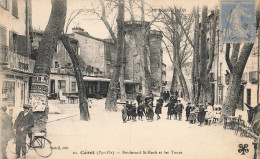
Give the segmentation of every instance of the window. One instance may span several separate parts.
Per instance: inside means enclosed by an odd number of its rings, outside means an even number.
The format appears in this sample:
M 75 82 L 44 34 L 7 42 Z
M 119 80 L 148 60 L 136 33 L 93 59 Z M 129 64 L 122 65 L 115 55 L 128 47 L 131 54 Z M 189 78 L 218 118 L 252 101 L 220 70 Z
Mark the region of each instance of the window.
M 2 0 L 2 7 L 8 10 L 9 10 L 9 0 Z
M 13 81 L 3 81 L 2 86 L 2 104 L 3 106 L 14 107 L 15 105 L 15 82 Z
M 0 26 L 0 45 L 6 45 L 6 29 Z
M 59 62 L 55 61 L 55 68 L 59 68 Z
M 220 66 L 220 76 L 222 76 L 222 64 L 221 62 L 219 68 Z
M 58 53 L 60 52 L 59 45 L 58 43 L 56 46 L 55 52 Z
M 17 52 L 17 48 L 18 34 L 14 32 L 10 31 L 9 34 L 9 50 L 15 52 Z
M 78 47 L 76 47 L 76 54 L 80 55 L 80 48 Z
M 12 14 L 16 17 L 18 17 L 18 0 L 12 0 Z
M 64 80 L 58 80 L 58 89 L 64 91 L 62 92 L 66 92 L 66 81 Z
M 110 64 L 107 64 L 106 68 L 107 76 L 110 77 Z
M 251 89 L 247 89 L 247 104 L 250 105 L 251 105 Z
M 72 82 L 71 84 L 72 88 L 72 92 L 76 92 L 76 82 Z
M 219 104 L 223 104 L 223 87 L 219 87 Z

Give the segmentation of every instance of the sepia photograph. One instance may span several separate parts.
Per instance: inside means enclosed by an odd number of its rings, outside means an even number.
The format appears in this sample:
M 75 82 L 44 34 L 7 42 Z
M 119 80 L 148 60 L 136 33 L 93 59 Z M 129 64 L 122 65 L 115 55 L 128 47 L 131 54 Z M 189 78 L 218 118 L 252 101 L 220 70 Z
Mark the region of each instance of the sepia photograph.
M 260 159 L 260 25 L 260 0 L 255 0 L 0 0 L 0 108 L 1 124 L 0 136 L 1 142 L 0 159 L 169 159 Z

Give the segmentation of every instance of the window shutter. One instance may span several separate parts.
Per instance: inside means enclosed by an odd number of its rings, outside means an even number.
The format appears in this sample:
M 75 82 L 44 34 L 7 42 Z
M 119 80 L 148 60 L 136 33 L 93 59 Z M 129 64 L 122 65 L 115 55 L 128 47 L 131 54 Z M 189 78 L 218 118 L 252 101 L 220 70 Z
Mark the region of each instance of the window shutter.
M 9 49 L 10 51 L 14 51 L 13 46 L 13 32 L 11 31 L 9 31 Z

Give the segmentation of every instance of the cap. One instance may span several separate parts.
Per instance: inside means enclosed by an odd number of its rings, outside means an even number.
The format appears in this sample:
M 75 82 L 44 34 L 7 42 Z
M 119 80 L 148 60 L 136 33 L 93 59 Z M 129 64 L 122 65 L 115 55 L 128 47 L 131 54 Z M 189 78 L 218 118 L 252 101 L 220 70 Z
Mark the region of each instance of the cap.
M 28 104 L 24 104 L 23 107 L 24 108 L 28 108 L 26 109 L 32 108 L 32 106 Z
M 2 110 L 6 110 L 8 108 L 5 106 L 1 106 L 1 108 Z
M 188 104 L 191 104 L 191 102 L 188 102 Z

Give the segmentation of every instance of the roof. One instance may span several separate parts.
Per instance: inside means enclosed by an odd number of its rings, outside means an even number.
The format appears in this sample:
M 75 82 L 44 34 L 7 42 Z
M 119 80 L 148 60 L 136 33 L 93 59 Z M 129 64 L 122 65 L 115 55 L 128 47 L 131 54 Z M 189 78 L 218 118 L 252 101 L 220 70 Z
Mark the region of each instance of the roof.
M 107 39 L 102 39 L 94 37 L 90 35 L 86 32 L 76 32 L 73 34 L 77 34 L 93 39 L 101 42 L 108 43 L 114 43 L 112 42 Z

